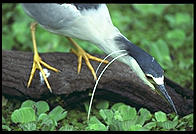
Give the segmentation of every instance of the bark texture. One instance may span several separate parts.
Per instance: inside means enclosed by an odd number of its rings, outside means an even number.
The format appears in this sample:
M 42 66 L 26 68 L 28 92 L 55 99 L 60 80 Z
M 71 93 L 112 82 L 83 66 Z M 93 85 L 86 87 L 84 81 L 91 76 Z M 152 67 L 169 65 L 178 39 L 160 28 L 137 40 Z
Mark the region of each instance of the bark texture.
M 43 61 L 56 68 L 62 72 L 56 73 L 50 70 L 49 69 L 50 76 L 47 78 L 53 91 L 51 95 L 44 82 L 41 82 L 40 79 L 39 71 L 36 71 L 32 82 L 29 88 L 27 88 L 27 83 L 31 71 L 33 58 L 33 53 L 29 52 L 13 51 L 2 51 L 2 94 L 15 97 L 24 98 L 39 99 L 54 95 L 60 95 L 65 97 L 65 106 L 73 105 L 90 98 L 88 95 L 92 90 L 94 86 L 95 82 L 91 73 L 84 62 L 83 62 L 81 71 L 79 75 L 77 73 L 77 57 L 70 53 L 48 53 L 40 54 Z M 116 61 L 105 71 L 98 85 L 95 95 L 95 97 L 111 100 L 117 102 L 121 101 L 136 107 L 137 108 L 144 107 L 153 112 L 161 110 L 168 113 L 173 111 L 170 105 L 169 105 L 157 94 L 151 90 L 148 86 L 143 84 L 142 82 L 128 66 L 120 62 Z M 165 82 L 167 90 L 172 99 L 173 100 L 179 115 L 186 115 L 193 112 L 193 91 L 189 89 L 183 88 L 169 79 L 165 78 Z M 95 70 L 99 64 L 95 61 L 90 61 Z M 105 66 L 104 63 L 97 74 L 99 75 L 101 71 Z M 101 58 L 105 57 L 103 55 L 94 55 Z

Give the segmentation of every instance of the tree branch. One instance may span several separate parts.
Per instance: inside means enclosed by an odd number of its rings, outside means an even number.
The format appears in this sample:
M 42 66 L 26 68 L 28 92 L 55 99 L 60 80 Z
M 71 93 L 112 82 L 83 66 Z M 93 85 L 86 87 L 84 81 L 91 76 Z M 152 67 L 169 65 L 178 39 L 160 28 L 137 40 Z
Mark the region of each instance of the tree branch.
M 111 100 L 118 102 L 119 101 L 124 102 L 133 106 L 137 108 L 144 107 L 153 112 L 161 110 L 168 113 L 173 111 L 171 107 L 157 94 L 151 90 L 148 86 L 143 84 L 141 80 L 135 75 L 128 66 L 120 62 L 115 61 L 106 71 L 103 75 L 98 85 L 95 95 L 97 97 L 103 98 Z M 70 53 L 45 53 L 40 55 L 45 62 L 54 67 L 60 70 L 62 72 L 56 73 L 50 70 L 49 69 L 50 75 L 48 79 L 52 89 L 52 95 L 60 95 L 65 97 L 65 105 L 68 106 L 82 101 L 83 100 L 89 99 L 88 93 L 92 92 L 95 82 L 91 73 L 83 62 L 81 72 L 78 76 L 77 71 L 77 57 Z M 5 95 L 23 98 L 39 99 L 47 96 L 51 94 L 47 88 L 46 84 L 41 84 L 40 80 L 39 71 L 36 71 L 35 75 L 29 89 L 27 87 L 27 83 L 31 71 L 33 58 L 33 53 L 28 52 L 14 51 L 2 51 L 2 93 Z M 186 115 L 193 112 L 193 91 L 182 87 L 177 84 L 166 78 L 165 80 L 166 86 L 168 92 L 172 98 L 179 114 L 180 115 Z M 99 63 L 91 61 L 93 67 L 96 69 Z M 103 64 L 98 73 L 99 76 L 101 70 L 106 66 Z M 103 58 L 103 55 L 97 55 L 95 56 Z M 109 58 L 110 61 L 113 58 Z

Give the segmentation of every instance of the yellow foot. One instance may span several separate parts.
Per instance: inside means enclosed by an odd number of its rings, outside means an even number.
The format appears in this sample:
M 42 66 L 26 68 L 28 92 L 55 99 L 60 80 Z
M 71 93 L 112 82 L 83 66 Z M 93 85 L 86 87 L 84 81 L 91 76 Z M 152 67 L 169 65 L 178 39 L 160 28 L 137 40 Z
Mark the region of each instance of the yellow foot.
M 42 60 L 38 54 L 37 52 L 35 55 L 34 53 L 34 57 L 33 66 L 31 72 L 31 74 L 28 82 L 27 87 L 29 87 L 32 81 L 32 79 L 37 68 L 38 69 L 40 70 L 45 81 L 47 86 L 50 91 L 51 92 L 52 92 L 51 88 L 46 76 L 45 72 L 44 72 L 42 67 L 41 64 L 47 68 L 56 72 L 58 72 L 60 71 L 55 68 L 49 65 L 43 61 Z
M 42 75 L 43 76 L 47 86 L 50 91 L 51 93 L 52 91 L 48 81 L 46 77 L 46 75 L 42 68 L 41 64 L 47 68 L 56 72 L 58 72 L 60 71 L 56 69 L 47 64 L 48 63 L 43 62 L 38 53 L 37 48 L 35 36 L 35 31 L 37 23 L 32 23 L 31 26 L 32 39 L 33 43 L 34 53 L 34 58 L 33 65 L 30 76 L 28 82 L 27 87 L 29 87 L 32 81 L 32 79 L 37 68 L 38 69 L 41 71 Z
M 90 70 L 95 80 L 97 80 L 97 77 L 95 72 L 89 60 L 93 60 L 98 62 L 102 62 L 103 61 L 103 63 L 107 64 L 108 62 L 106 59 L 104 62 L 103 59 L 98 58 L 87 53 L 73 40 L 71 38 L 67 37 L 68 40 L 74 45 L 75 49 L 71 49 L 71 52 L 78 56 L 78 74 L 80 73 L 81 69 L 82 62 L 82 58 L 84 58 L 86 64 Z

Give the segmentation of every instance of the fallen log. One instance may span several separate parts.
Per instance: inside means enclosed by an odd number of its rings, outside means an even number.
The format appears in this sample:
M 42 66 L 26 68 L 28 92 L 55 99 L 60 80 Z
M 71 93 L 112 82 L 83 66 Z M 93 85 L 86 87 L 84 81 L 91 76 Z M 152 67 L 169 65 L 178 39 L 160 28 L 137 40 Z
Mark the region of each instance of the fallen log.
M 56 95 L 64 96 L 65 100 L 65 106 L 69 106 L 81 102 L 90 98 L 89 93 L 91 93 L 94 86 L 95 82 L 91 73 L 87 67 L 85 63 L 82 63 L 82 68 L 80 74 L 77 74 L 77 57 L 70 53 L 41 53 L 42 60 L 56 68 L 60 70 L 60 72 L 56 73 L 50 70 L 48 70 L 50 74 L 48 80 L 52 89 L 52 94 L 49 91 L 45 83 L 40 81 L 39 71 L 36 71 L 32 82 L 29 88 L 27 88 L 27 83 L 31 71 L 33 58 L 33 52 L 10 51 L 6 51 L 2 50 L 2 91 L 3 95 L 22 98 L 42 99 L 51 95 Z M 148 86 L 143 84 L 143 83 L 128 66 L 120 62 L 116 61 L 105 71 L 98 85 L 95 95 L 95 97 L 111 100 L 117 102 L 123 102 L 132 106 L 139 108 L 144 107 L 153 112 L 161 110 L 167 113 L 173 112 L 172 107 L 166 102 L 157 94 L 151 90 Z M 165 78 L 165 82 L 167 90 L 169 94 L 173 100 L 179 115 L 183 116 L 193 112 L 193 90 L 183 88 L 169 79 Z M 96 69 L 99 63 L 91 61 L 93 67 Z M 105 65 L 102 65 L 97 75 L 99 75 L 101 71 Z M 101 58 L 105 57 L 103 55 L 94 55 Z M 113 58 L 109 58 L 110 61 Z

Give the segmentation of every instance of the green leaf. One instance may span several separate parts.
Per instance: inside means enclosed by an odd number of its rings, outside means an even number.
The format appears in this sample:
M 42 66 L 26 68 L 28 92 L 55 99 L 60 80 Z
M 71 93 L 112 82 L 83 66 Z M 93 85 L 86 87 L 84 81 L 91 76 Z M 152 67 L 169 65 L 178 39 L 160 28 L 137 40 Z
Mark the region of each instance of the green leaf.
M 29 123 L 21 124 L 20 123 L 20 127 L 25 131 L 35 131 L 36 129 L 36 124 L 32 122 L 27 122 Z
M 131 120 L 136 118 L 136 113 L 137 115 L 136 109 L 129 106 L 121 105 L 123 106 L 120 106 L 118 110 L 123 120 Z
M 143 127 L 139 124 L 134 124 L 136 125 L 132 125 L 130 128 L 130 131 L 147 131 L 149 129 L 141 128 Z
M 193 127 L 193 113 L 188 115 L 187 115 L 183 117 L 183 121 L 184 121 L 188 122 L 188 126 L 191 127 Z
M 105 109 L 101 109 L 99 112 L 99 113 L 103 119 L 104 119 L 108 126 L 109 125 L 112 123 L 112 122 L 114 114 L 112 111 L 113 110 Z
M 118 110 L 120 106 L 124 105 L 127 106 L 123 103 L 115 103 L 111 108 L 112 110 L 117 111 Z
M 123 121 L 119 121 L 120 130 L 123 131 L 121 130 L 126 131 L 127 131 L 131 129 L 131 126 L 134 126 L 136 122 L 136 120 L 127 120 Z
M 193 120 L 193 113 L 189 114 L 183 117 L 183 119 L 185 119 L 191 121 Z
M 176 121 L 172 121 L 168 120 L 169 121 L 159 122 L 158 121 L 157 126 L 161 127 L 167 130 L 173 129 L 177 126 L 178 122 L 176 119 Z
M 165 41 L 164 41 L 160 39 L 155 43 L 152 43 L 151 47 L 150 45 L 150 51 L 151 55 L 155 57 L 155 58 L 158 62 L 159 63 L 160 63 L 163 68 L 166 69 L 170 67 L 172 67 L 173 64 L 172 63 L 170 56 L 170 52 L 168 46 Z
M 108 129 L 108 127 L 107 127 L 102 123 L 94 116 L 92 117 L 91 117 L 89 122 L 88 125 L 87 129 L 92 130 L 103 131 L 107 131 Z
M 191 18 L 189 14 L 187 13 L 176 13 L 175 20 L 176 18 L 176 23 L 175 24 L 180 26 L 181 25 L 185 25 L 183 24 L 187 25 L 185 24 L 190 24 L 191 20 Z
M 45 113 L 41 113 L 38 118 L 38 121 L 43 120 L 47 118 L 49 118 L 47 114 Z
M 176 29 L 171 31 L 170 31 L 166 33 L 166 36 L 167 40 L 171 45 L 174 49 L 176 49 L 183 45 L 184 41 L 186 37 L 185 32 L 180 29 Z
M 57 122 L 53 119 L 51 119 L 48 115 L 45 119 L 44 117 L 41 123 L 41 130 L 44 131 L 54 131 L 56 126 L 57 126 Z
M 66 124 L 66 125 L 61 127 L 59 130 L 60 131 L 74 131 L 74 127 L 70 125 Z
M 83 103 L 85 108 L 86 112 L 88 112 L 89 106 L 89 102 L 87 101 Z
M 156 122 L 150 122 L 146 124 L 145 123 L 144 127 L 150 130 L 151 130 L 151 129 L 156 127 Z
M 44 101 L 38 101 L 38 103 L 37 101 L 35 105 L 37 109 L 37 114 L 39 117 L 39 115 L 48 111 L 49 111 L 49 107 L 48 103 L 47 103 Z
M 4 118 L 2 114 L 2 124 L 5 124 L 6 122 L 5 118 Z
M 28 107 L 23 107 L 19 109 L 14 111 L 11 116 L 11 120 L 15 123 L 27 123 L 32 121 L 36 121 L 36 117 L 35 112 L 33 109 L 34 108 Z
M 2 130 L 12 131 L 11 130 L 11 128 L 10 127 L 6 125 L 2 125 Z
M 152 116 L 150 112 L 146 109 L 145 108 L 141 108 L 139 111 L 140 115 L 137 119 L 136 125 L 137 124 L 143 125 L 145 122 L 145 121 L 150 120 Z
M 26 101 L 22 103 L 21 108 L 26 107 L 31 107 L 32 109 L 32 106 L 37 102 L 35 102 L 31 100 L 26 100 Z
M 109 101 L 105 100 L 99 100 L 95 107 L 98 109 L 107 109 L 109 106 Z
M 158 122 L 162 122 L 167 121 L 167 115 L 164 113 L 160 111 L 155 113 L 155 117 L 157 121 Z
M 66 117 L 67 113 L 68 112 L 64 110 L 66 109 L 64 109 L 60 106 L 58 106 L 54 108 L 49 114 L 49 116 L 57 122 L 60 120 L 64 119 Z

